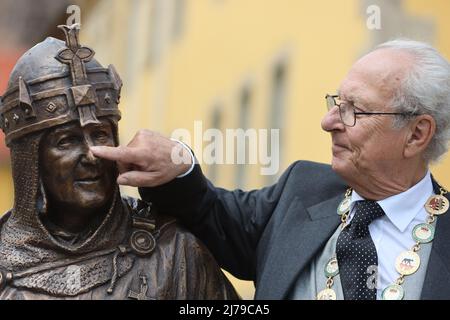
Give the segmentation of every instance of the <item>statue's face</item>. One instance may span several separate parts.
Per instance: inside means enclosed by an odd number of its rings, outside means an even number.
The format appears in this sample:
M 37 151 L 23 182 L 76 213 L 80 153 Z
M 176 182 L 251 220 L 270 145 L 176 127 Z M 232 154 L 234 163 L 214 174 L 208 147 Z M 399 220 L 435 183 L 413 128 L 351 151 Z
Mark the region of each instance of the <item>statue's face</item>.
M 101 120 L 101 124 L 89 125 L 82 129 L 78 123 L 72 123 L 55 128 L 43 138 L 40 149 L 40 160 L 41 176 L 51 207 L 56 207 L 62 209 L 66 206 L 79 209 L 80 214 L 105 206 L 112 197 L 116 187 L 116 168 L 114 162 L 96 158 L 90 151 L 89 146 L 115 146 L 112 125 L 106 120 Z

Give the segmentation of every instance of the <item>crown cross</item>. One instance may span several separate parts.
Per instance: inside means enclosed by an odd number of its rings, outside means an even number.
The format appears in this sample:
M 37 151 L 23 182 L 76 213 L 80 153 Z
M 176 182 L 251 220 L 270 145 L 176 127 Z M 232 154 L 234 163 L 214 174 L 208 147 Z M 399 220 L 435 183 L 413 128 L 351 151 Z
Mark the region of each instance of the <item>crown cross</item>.
M 71 88 L 73 98 L 79 114 L 80 124 L 83 127 L 89 124 L 94 124 L 99 123 L 95 113 L 96 99 L 96 95 L 95 88 L 90 85 L 86 70 L 85 63 L 91 61 L 95 54 L 93 50 L 87 47 L 82 47 L 79 42 L 79 24 L 75 24 L 71 26 L 63 25 L 58 26 L 58 28 L 64 31 L 66 38 L 66 46 L 68 47 L 60 50 L 55 58 L 62 63 L 69 65 L 73 84 Z
M 61 25 L 57 27 L 64 31 L 66 38 L 66 43 L 67 47 L 59 51 L 56 57 L 61 63 L 68 64 L 70 67 L 72 78 L 73 83 L 75 86 L 82 85 L 87 83 L 87 78 L 86 69 L 84 64 L 90 61 L 94 57 L 95 53 L 93 50 L 87 47 L 82 47 L 79 43 L 79 31 L 78 24 L 71 25 L 73 26 Z

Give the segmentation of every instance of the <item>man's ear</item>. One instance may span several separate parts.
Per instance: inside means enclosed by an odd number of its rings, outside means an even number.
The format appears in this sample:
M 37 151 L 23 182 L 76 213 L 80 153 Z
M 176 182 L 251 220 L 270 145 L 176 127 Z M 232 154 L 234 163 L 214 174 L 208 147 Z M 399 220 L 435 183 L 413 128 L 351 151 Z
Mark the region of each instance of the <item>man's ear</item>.
M 436 129 L 436 123 L 433 117 L 428 114 L 416 116 L 415 118 L 408 126 L 410 130 L 409 130 L 405 147 L 404 152 L 405 158 L 411 158 L 419 154 L 423 154 L 428 146 L 435 133 Z

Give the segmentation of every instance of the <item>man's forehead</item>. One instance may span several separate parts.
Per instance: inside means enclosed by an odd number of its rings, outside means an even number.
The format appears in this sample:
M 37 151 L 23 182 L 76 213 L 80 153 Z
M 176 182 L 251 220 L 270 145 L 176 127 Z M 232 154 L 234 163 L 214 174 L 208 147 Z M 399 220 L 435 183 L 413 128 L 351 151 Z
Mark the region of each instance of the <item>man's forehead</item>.
M 390 50 L 384 49 L 374 51 L 363 57 L 355 63 L 342 83 L 338 91 L 339 96 L 343 99 L 363 104 L 374 103 L 390 99 L 403 80 L 406 73 L 412 66 L 412 58 L 408 53 L 397 50 Z
M 414 66 L 414 58 L 407 52 L 395 49 L 378 49 L 364 56 L 355 63 L 350 70 L 349 75 L 364 77 L 374 82 L 377 82 L 381 84 L 384 82 L 393 80 L 397 78 L 401 78 Z

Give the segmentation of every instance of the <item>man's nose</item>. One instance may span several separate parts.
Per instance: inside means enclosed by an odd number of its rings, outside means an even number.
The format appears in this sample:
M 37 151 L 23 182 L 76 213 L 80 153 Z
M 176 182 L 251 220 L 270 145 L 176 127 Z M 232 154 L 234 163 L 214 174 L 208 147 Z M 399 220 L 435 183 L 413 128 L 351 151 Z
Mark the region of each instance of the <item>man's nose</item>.
M 323 130 L 329 132 L 335 131 L 337 130 L 341 131 L 344 130 L 344 125 L 341 120 L 339 113 L 339 109 L 338 106 L 334 106 L 325 116 L 322 120 L 321 125 Z

